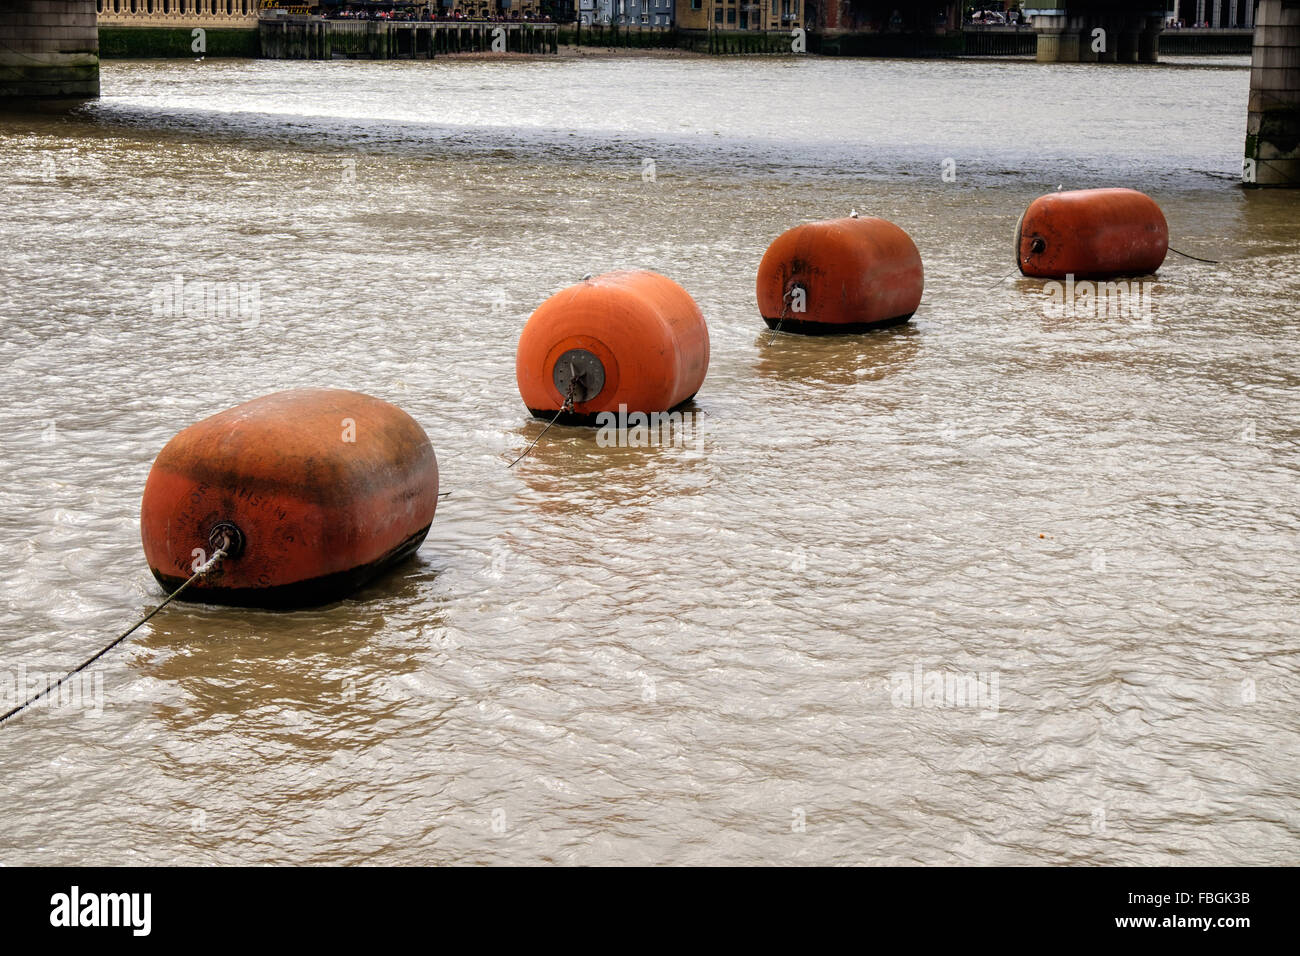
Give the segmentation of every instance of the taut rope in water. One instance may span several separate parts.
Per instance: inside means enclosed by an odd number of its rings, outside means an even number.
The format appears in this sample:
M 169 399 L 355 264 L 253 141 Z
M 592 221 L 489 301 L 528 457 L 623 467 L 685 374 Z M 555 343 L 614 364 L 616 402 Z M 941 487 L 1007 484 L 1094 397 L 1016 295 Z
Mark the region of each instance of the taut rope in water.
M 1173 252 L 1179 255 L 1192 260 L 1212 264 L 1219 264 L 1220 260 L 1215 260 L 1197 257 L 1180 251 L 1169 245 L 1169 251 Z
M 522 454 L 508 465 L 507 469 L 511 468 L 530 453 L 537 444 L 563 413 L 573 409 L 573 390 L 576 379 L 572 379 L 569 384 L 564 402 L 556 414 Z
M 226 548 L 222 547 L 215 552 L 212 557 L 197 569 L 192 576 L 171 593 L 161 603 L 122 634 L 91 657 L 67 673 L 56 682 L 47 686 L 29 699 L 0 716 L 0 725 L 14 717 L 48 694 L 62 686 L 68 679 L 87 668 L 125 640 L 135 631 L 165 607 L 199 578 L 208 573 L 226 554 Z

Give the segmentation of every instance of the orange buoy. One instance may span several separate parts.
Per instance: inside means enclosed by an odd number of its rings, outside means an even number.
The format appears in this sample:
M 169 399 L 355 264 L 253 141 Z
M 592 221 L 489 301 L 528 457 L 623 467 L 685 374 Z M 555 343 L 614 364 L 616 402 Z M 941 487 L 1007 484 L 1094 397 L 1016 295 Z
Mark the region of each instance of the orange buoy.
M 920 304 L 924 285 L 923 266 L 916 246 L 903 229 L 884 219 L 852 217 L 804 224 L 784 232 L 769 246 L 760 263 L 757 280 L 758 310 L 769 328 L 805 334 L 852 333 L 908 321 Z
M 1062 279 L 1072 274 L 1078 278 L 1107 278 L 1126 275 L 1145 275 L 1157 271 L 1168 252 L 1168 225 L 1159 205 L 1146 194 L 1126 188 L 1107 188 L 1050 193 L 1033 201 L 1017 223 L 1015 241 L 1018 267 L 1025 276 Z
M 182 430 L 160 452 L 147 479 L 141 509 L 141 531 L 146 559 L 156 579 L 170 593 L 219 547 L 226 546 L 227 556 L 181 594 L 185 599 L 215 603 L 267 606 L 298 606 L 335 600 L 417 550 L 429 530 L 438 499 L 438 470 L 434 450 L 424 430 L 400 408 L 367 395 L 340 389 L 301 389 L 270 394 L 220 413 Z
M 569 397 L 572 406 L 558 418 L 563 423 L 591 423 L 600 412 L 665 412 L 693 398 L 705 379 L 710 357 L 708 327 L 695 301 L 679 284 L 652 271 L 613 271 L 566 288 L 544 301 L 527 321 L 518 342 L 516 367 L 518 387 L 527 409 L 535 416 L 551 418 L 561 411 Z

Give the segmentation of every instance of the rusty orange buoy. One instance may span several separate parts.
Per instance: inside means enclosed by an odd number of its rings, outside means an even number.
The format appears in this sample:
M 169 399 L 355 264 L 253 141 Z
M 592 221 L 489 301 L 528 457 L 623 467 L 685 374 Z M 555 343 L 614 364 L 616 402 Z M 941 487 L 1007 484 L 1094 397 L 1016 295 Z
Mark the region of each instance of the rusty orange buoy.
M 1126 188 L 1104 188 L 1050 193 L 1034 200 L 1017 223 L 1015 237 L 1017 262 L 1023 275 L 1046 278 L 1107 278 L 1154 273 L 1164 261 L 1168 250 L 1168 225 L 1159 205 L 1146 194 Z
M 591 424 L 600 412 L 665 412 L 693 398 L 705 379 L 710 355 L 708 328 L 697 304 L 681 286 L 656 272 L 638 270 L 609 272 L 561 290 L 540 305 L 526 323 L 518 343 L 516 367 L 518 387 L 527 409 L 535 416 L 550 418 L 558 414 L 562 424 Z
M 904 230 L 885 219 L 852 217 L 804 224 L 783 232 L 767 249 L 758 269 L 757 294 L 760 313 L 769 328 L 804 334 L 855 333 L 907 321 L 920 305 L 924 282 L 923 268 L 918 249 Z
M 398 407 L 361 393 L 337 389 L 299 389 L 263 396 L 182 429 L 159 453 L 146 482 L 141 511 L 141 530 L 146 559 L 156 579 L 169 593 L 181 584 L 220 546 L 228 555 L 181 594 L 184 599 L 214 603 L 277 607 L 303 606 L 337 599 L 417 550 L 429 530 L 438 499 L 438 470 L 434 449 L 422 427 Z

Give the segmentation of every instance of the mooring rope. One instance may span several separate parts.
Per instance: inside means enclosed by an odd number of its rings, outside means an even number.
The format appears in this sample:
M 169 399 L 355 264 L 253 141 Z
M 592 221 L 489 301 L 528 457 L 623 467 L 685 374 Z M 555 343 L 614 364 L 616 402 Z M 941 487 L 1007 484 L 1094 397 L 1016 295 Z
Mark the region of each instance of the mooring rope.
M 1011 277 L 1022 271 L 1021 266 L 1030 261 L 1030 257 L 1026 257 L 1023 261 L 1021 265 L 1004 276 L 988 287 L 988 292 L 1000 285 Z
M 1020 271 L 1018 266 L 1015 270 L 1005 275 L 988 287 L 986 291 L 990 291 L 1000 285 L 1013 275 Z
M 55 682 L 49 685 L 23 703 L 16 706 L 0 716 L 0 725 L 14 717 L 48 694 L 59 688 L 71 677 L 84 670 L 120 644 L 136 630 L 149 620 L 189 587 L 193 582 L 207 573 L 227 554 L 224 547 L 215 552 L 212 557 L 197 569 L 192 576 L 172 592 L 156 607 L 109 644 Z
M 1197 257 L 1180 251 L 1170 246 L 1168 250 L 1186 258 L 1201 262 L 1212 264 L 1219 264 L 1220 260 L 1215 260 Z
M 782 324 L 789 313 L 790 302 L 796 289 L 803 287 L 796 283 L 787 291 L 783 297 L 783 307 L 776 326 L 774 327 L 772 335 L 766 344 L 769 346 L 775 341 L 776 335 L 780 332 Z
M 521 455 L 508 465 L 507 469 L 511 468 L 530 453 L 541 439 L 564 412 L 573 410 L 573 390 L 576 378 L 570 380 L 563 404 L 556 414 Z

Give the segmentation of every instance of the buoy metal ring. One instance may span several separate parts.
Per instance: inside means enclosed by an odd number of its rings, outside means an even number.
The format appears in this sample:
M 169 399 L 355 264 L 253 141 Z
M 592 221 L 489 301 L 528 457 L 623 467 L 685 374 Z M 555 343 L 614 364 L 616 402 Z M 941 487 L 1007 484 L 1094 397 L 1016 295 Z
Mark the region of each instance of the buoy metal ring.
M 234 559 L 239 557 L 244 551 L 246 540 L 242 530 L 232 522 L 222 521 L 213 526 L 209 535 L 209 544 L 213 551 L 224 550 L 226 559 Z
M 592 400 L 600 394 L 605 385 L 605 368 L 600 359 L 587 349 L 569 349 L 557 359 L 553 367 L 552 380 L 561 396 L 571 395 L 575 405 Z

